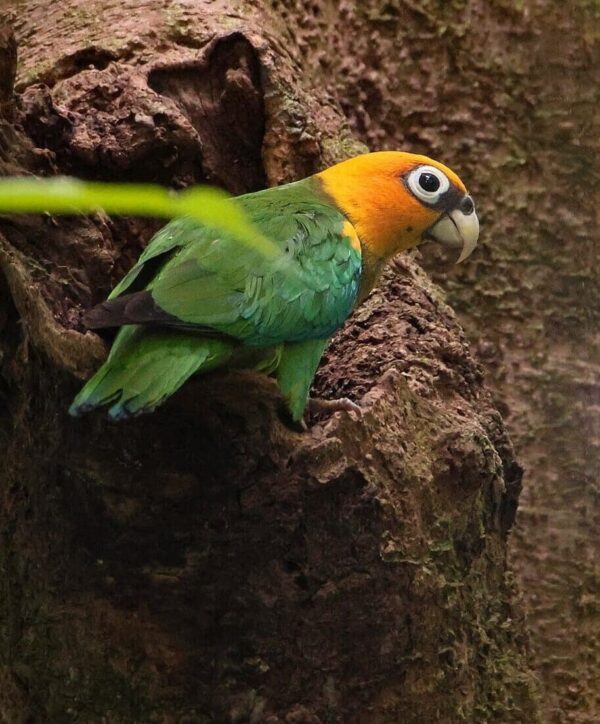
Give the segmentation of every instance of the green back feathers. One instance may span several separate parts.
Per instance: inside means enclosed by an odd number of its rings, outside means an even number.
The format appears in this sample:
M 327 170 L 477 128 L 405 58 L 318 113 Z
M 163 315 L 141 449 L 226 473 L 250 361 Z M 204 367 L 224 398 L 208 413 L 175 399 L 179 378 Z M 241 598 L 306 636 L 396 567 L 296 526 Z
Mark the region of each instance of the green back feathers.
M 230 336 L 254 346 L 269 346 L 280 342 L 329 337 L 343 322 L 353 309 L 360 285 L 361 253 L 344 240 L 345 217 L 310 190 L 309 184 L 305 181 L 240 197 L 236 200 L 252 223 L 281 249 L 281 257 L 271 258 L 229 236 L 220 235 L 188 218 L 174 220 L 156 235 L 135 266 L 110 295 L 111 300 L 123 294 L 139 290 L 140 280 L 146 283 L 154 305 L 165 313 L 154 321 L 187 328 L 196 327 Z

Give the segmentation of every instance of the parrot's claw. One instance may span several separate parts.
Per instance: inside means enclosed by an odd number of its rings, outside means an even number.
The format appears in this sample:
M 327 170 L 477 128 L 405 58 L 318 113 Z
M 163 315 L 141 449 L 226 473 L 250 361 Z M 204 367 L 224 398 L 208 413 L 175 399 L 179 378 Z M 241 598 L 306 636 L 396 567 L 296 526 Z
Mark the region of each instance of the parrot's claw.
M 359 418 L 362 417 L 363 412 L 360 406 L 348 398 L 344 397 L 339 399 L 329 400 L 318 398 L 310 398 L 308 402 L 308 409 L 310 414 L 331 413 L 339 411 L 353 412 L 357 414 Z

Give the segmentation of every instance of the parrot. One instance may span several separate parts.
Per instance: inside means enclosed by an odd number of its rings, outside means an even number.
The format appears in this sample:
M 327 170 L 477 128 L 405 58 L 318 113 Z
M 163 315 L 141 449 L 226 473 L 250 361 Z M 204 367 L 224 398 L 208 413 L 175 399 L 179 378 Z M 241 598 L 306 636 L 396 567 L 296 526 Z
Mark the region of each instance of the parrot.
M 467 258 L 478 244 L 479 224 L 474 202 L 460 178 L 448 166 L 425 156 L 399 151 L 377 151 L 352 157 L 301 180 L 234 197 L 250 223 L 276 244 L 277 255 L 268 256 L 231 234 L 224 234 L 187 215 L 172 219 L 151 239 L 137 262 L 103 302 L 89 310 L 83 317 L 87 329 L 119 328 L 107 359 L 76 396 L 68 412 L 75 417 L 106 405 L 109 419 L 121 420 L 154 411 L 193 375 L 220 369 L 248 368 L 274 376 L 293 422 L 302 422 L 309 399 L 310 388 L 322 356 L 333 335 L 375 287 L 387 262 L 395 255 L 428 240 L 460 251 L 458 263 Z M 349 400 L 340 400 L 339 409 L 356 408 Z

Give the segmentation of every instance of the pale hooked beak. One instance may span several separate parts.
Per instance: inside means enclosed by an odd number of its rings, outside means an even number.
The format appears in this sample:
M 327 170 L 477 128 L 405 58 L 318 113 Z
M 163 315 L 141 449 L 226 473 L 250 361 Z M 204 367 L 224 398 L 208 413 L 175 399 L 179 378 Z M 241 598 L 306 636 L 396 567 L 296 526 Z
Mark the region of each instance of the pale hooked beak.
M 461 263 L 471 254 L 477 245 L 479 234 L 479 221 L 471 198 L 468 196 L 463 199 L 459 207 L 444 214 L 427 232 L 426 237 L 449 248 L 461 249 L 460 255 L 456 263 Z

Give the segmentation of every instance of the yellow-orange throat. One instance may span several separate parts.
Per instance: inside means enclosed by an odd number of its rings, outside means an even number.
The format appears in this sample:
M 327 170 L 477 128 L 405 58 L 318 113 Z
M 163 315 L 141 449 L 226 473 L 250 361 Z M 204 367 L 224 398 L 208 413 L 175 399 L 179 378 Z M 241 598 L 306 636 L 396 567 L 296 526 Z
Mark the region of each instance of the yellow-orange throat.
M 425 156 L 395 151 L 383 151 L 361 155 L 335 165 L 317 174 L 324 191 L 352 223 L 361 241 L 372 253 L 381 258 L 387 258 L 398 252 L 416 246 L 422 239 L 422 235 L 440 218 L 440 212 L 421 203 L 407 188 L 404 179 L 411 170 L 421 165 L 434 166 L 443 172 L 453 184 L 466 193 L 465 186 L 454 172 L 442 164 Z

